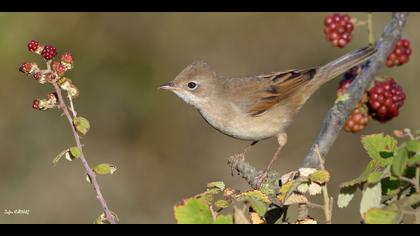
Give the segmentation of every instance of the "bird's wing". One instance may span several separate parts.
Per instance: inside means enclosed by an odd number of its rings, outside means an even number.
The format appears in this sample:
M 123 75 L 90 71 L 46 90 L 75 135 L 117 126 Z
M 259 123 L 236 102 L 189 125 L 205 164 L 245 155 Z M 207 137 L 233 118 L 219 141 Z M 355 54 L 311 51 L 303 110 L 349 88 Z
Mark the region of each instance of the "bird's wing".
M 294 93 L 300 88 L 308 84 L 314 76 L 316 72 L 315 67 L 310 69 L 296 70 L 291 70 L 284 72 L 279 72 L 268 74 L 256 76 L 262 86 L 259 87 L 252 96 L 252 100 L 253 102 L 249 104 L 247 111 L 251 116 L 257 116 L 262 114 L 274 106 Z

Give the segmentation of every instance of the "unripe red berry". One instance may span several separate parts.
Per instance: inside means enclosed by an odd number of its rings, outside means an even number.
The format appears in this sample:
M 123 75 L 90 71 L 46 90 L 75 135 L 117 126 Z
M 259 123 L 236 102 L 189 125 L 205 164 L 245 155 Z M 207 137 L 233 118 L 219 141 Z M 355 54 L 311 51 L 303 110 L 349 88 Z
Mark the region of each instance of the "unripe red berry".
M 36 100 L 33 100 L 32 104 L 32 108 L 38 110 L 40 110 L 39 104 L 40 106 L 40 100 L 38 99 L 34 99 Z
M 354 29 L 354 26 L 351 20 L 351 17 L 347 14 L 341 14 L 337 13 L 333 15 L 329 15 L 324 18 L 324 32 L 326 39 L 330 42 L 332 46 L 342 48 L 346 46 L 350 42 L 352 38 L 351 34 Z
M 56 48 L 54 46 L 50 45 L 46 45 L 42 51 L 41 54 L 44 58 L 46 60 L 50 60 L 54 58 L 57 54 Z
M 37 71 L 38 67 L 36 63 L 30 63 L 26 62 L 24 63 L 19 67 L 19 71 L 20 71 L 25 74 L 32 74 L 36 69 Z
M 348 132 L 352 132 L 353 133 L 358 132 L 364 129 L 367 125 L 369 120 L 368 109 L 367 109 L 365 104 L 359 104 L 352 112 L 349 116 L 344 126 L 344 130 Z
M 368 91 L 369 99 L 369 112 L 373 119 L 377 120 L 381 122 L 386 122 L 399 115 L 399 110 L 403 105 L 406 97 L 404 92 L 402 88 L 397 84 L 395 80 L 391 78 L 385 81 L 381 82 L 376 81 L 374 86 Z
M 412 51 L 410 47 L 410 43 L 408 39 L 402 39 L 397 42 L 397 43 L 394 49 L 388 57 L 386 63 L 387 67 L 400 66 L 404 64 L 408 63 L 410 55 L 411 55 Z
M 31 40 L 28 44 L 27 46 L 29 51 L 31 52 L 35 52 L 37 51 L 39 47 L 39 43 L 37 41 L 33 40 Z
M 54 71 L 56 72 L 58 76 L 63 76 L 65 73 L 67 69 L 66 67 L 65 67 L 59 62 L 54 61 L 51 66 L 53 70 Z

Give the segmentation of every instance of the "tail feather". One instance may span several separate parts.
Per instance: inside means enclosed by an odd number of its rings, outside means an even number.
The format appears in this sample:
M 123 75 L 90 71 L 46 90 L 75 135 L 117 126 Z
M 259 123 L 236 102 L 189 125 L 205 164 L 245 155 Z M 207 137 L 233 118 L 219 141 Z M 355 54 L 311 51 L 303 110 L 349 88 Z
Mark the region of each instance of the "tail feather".
M 375 54 L 377 50 L 371 46 L 366 46 L 368 47 L 361 48 L 352 52 L 348 53 L 345 55 L 319 68 L 319 71 L 323 78 L 321 79 L 327 80 L 324 83 L 328 81 L 349 70 L 355 66 L 359 65 L 371 58 Z

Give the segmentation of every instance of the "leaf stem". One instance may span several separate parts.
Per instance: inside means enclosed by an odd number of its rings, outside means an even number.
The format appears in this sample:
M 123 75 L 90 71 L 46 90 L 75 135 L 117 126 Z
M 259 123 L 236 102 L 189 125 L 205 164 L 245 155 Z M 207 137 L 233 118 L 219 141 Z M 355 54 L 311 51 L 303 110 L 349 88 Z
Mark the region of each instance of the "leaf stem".
M 113 217 L 105 199 L 102 194 L 100 187 L 96 178 L 96 175 L 90 167 L 84 155 L 83 150 L 83 145 L 81 144 L 80 137 L 75 128 L 73 124 L 73 120 L 67 106 L 64 102 L 60 87 L 58 86 L 57 82 L 52 82 L 58 97 L 60 103 L 60 107 L 63 111 L 71 127 L 74 138 L 78 147 L 80 151 L 80 159 L 86 171 L 90 178 L 98 199 L 103 210 L 106 215 L 106 219 L 112 224 L 116 223 Z

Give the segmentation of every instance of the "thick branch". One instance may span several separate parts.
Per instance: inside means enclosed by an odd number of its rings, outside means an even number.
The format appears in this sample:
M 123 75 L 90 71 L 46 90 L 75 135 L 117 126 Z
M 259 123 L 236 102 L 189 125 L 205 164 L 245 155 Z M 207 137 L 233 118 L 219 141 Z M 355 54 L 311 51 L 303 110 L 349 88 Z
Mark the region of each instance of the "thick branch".
M 59 106 L 63 111 L 71 127 L 74 138 L 78 147 L 80 151 L 80 159 L 86 171 L 90 178 L 92 184 L 97 195 L 97 199 L 99 200 L 101 207 L 102 207 L 107 219 L 111 224 L 115 224 L 115 220 L 108 207 L 106 201 L 101 192 L 100 186 L 96 179 L 96 175 L 90 167 L 85 157 L 83 152 L 83 148 L 80 139 L 80 137 L 75 128 L 73 124 L 73 120 L 67 106 L 64 102 L 60 87 L 54 81 L 53 85 L 57 94 L 60 105 Z
M 317 146 L 323 158 L 324 158 L 331 148 L 344 124 L 348 116 L 360 100 L 362 96 L 374 79 L 376 74 L 380 70 L 389 54 L 393 49 L 396 43 L 401 37 L 403 28 L 408 17 L 409 13 L 394 13 L 391 20 L 385 28 L 381 37 L 377 42 L 376 47 L 378 50 L 375 56 L 371 59 L 368 67 L 358 76 L 355 79 L 348 90 L 349 96 L 349 100 L 337 102 L 328 112 L 324 121 L 323 126 L 315 142 L 303 162 L 303 167 L 309 167 L 318 168 L 320 164 L 315 150 Z

